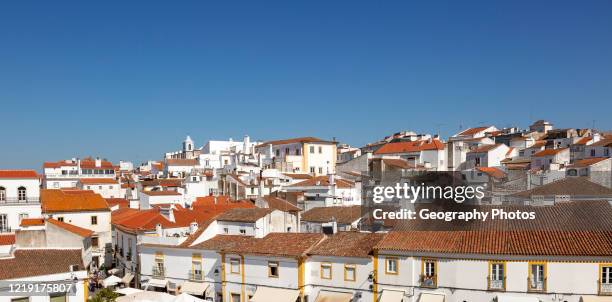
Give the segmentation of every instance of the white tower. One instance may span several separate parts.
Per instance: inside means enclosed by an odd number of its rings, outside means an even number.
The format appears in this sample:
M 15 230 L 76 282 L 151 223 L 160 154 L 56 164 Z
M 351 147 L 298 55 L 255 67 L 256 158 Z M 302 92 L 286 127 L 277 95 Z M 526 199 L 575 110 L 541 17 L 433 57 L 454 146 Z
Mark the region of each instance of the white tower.
M 191 139 L 189 135 L 188 135 L 183 143 L 183 151 L 193 151 L 194 149 L 194 143 L 192 139 Z

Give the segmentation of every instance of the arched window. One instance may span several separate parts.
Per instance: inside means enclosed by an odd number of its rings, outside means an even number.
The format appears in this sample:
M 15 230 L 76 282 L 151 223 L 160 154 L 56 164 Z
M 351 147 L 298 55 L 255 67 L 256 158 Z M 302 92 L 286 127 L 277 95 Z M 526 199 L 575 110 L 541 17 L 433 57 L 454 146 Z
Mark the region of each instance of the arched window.
M 27 188 L 23 187 L 24 186 L 18 188 L 18 201 L 26 201 L 27 198 L 26 189 Z
M 0 201 L 6 201 L 6 189 L 4 187 L 0 187 Z

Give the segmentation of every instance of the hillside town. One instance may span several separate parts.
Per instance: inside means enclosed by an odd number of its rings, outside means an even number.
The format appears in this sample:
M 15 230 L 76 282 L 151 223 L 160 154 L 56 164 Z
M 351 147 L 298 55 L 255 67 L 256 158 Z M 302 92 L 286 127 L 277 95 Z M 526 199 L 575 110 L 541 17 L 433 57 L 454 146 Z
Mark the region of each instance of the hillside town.
M 202 145 L 188 136 L 176 147 L 160 153 L 160 157 L 141 163 L 107 160 L 103 154 L 77 155 L 73 158 L 50 158 L 37 170 L 0 170 L 0 281 L 57 282 L 69 280 L 75 284 L 74 292 L 37 297 L 13 293 L 0 295 L 0 301 L 87 301 L 105 288 L 121 296 L 116 301 L 311 302 L 597 302 L 612 300 L 612 133 L 597 129 L 557 128 L 551 121 L 539 120 L 527 126 L 499 128 L 490 124 L 461 129 L 449 137 L 403 130 L 362 146 L 352 146 L 332 138 L 303 137 L 256 140 L 246 135 L 240 140 L 210 140 Z M 537 219 L 521 221 L 443 221 L 393 220 L 374 221 L 364 213 L 368 186 L 392 174 L 405 178 L 434 172 L 454 172 L 464 183 L 486 187 L 486 196 L 453 206 L 473 210 L 501 209 L 534 211 Z M 435 203 L 419 202 L 414 208 L 437 207 Z

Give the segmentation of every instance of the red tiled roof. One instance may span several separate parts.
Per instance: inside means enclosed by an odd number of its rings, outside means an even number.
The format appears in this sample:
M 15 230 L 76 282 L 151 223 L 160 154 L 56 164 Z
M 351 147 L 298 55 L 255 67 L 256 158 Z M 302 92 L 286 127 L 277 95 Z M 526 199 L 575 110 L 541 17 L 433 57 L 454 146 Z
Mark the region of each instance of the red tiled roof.
M 0 280 L 13 279 L 64 273 L 70 272 L 70 267 L 74 265 L 78 266 L 82 271 L 84 268 L 80 249 L 17 249 L 14 253 L 14 257 L 10 258 L 0 259 Z
M 445 146 L 440 140 L 434 139 L 430 141 L 426 140 L 387 143 L 374 152 L 374 154 L 391 154 L 402 153 L 417 152 L 429 150 L 444 150 Z
M 244 222 L 253 223 L 271 213 L 275 209 L 265 208 L 236 208 L 227 211 L 217 217 L 217 220 L 222 221 L 240 222 Z
M 109 207 L 117 206 L 120 208 L 129 208 L 129 204 L 130 204 L 128 200 L 123 198 L 107 198 L 105 199 Z
M 541 151 L 534 154 L 533 153 L 533 157 L 538 157 L 555 155 L 563 151 L 567 150 L 567 148 L 560 148 L 558 149 L 546 149 Z
M 291 173 L 283 173 L 284 175 L 293 179 L 309 179 L 313 177 L 313 176 L 309 174 Z
M 337 223 L 342 224 L 350 224 L 359 219 L 362 215 L 361 206 L 355 205 L 357 206 L 343 206 L 321 207 L 316 207 L 302 213 L 302 221 L 323 223 L 332 221 L 335 217 Z
M 63 229 L 82 237 L 90 237 L 93 233 L 93 231 L 70 224 L 53 219 L 47 219 L 47 222 Z
M 528 198 L 532 196 L 547 196 L 558 195 L 581 196 L 593 196 L 612 197 L 612 190 L 606 187 L 591 181 L 585 177 L 567 177 L 562 179 L 528 190 L 512 194 L 509 196 Z
M 411 168 L 407 160 L 401 159 L 383 159 L 383 161 L 386 165 L 396 167 L 402 169 L 406 169 Z
M 597 142 L 592 144 L 591 146 L 596 146 L 601 147 L 608 146 L 608 147 L 612 146 L 612 137 L 610 137 L 601 140 Z
M 383 239 L 384 233 L 343 232 L 339 232 L 330 236 L 313 248 L 308 254 L 311 255 L 317 255 L 343 257 L 359 257 L 364 258 L 369 257 L 374 247 L 379 241 Z
M 141 194 L 149 195 L 150 196 L 169 196 L 176 195 L 180 195 L 182 194 L 176 191 L 142 191 Z
M 91 191 L 81 190 L 65 190 L 43 189 L 41 191 L 41 207 L 43 213 L 62 212 L 98 211 L 110 211 L 107 203 L 100 195 Z
M 496 144 L 492 145 L 483 145 L 476 148 L 468 152 L 471 153 L 481 153 L 488 152 L 496 148 L 501 146 L 503 144 Z
M 268 203 L 269 208 L 275 209 L 278 210 L 285 212 L 299 212 L 301 209 L 288 201 L 277 197 L 268 195 L 268 196 L 261 197 Z
M 31 226 L 44 226 L 45 222 L 44 218 L 23 218 L 21 221 L 20 226 L 24 227 Z
M 20 179 L 27 178 L 39 178 L 39 175 L 33 170 L 0 170 L 0 178 L 16 178 Z
M 166 159 L 166 164 L 169 166 L 197 166 L 198 164 L 198 160 L 196 159 Z
M 0 236 L 0 246 L 3 245 L 11 245 L 15 244 L 15 234 L 3 234 L 1 235 Z
M 59 168 L 63 166 L 76 166 L 77 164 L 76 162 L 70 161 L 59 161 L 55 162 L 44 162 L 43 164 L 43 168 Z
M 483 131 L 490 127 L 491 126 L 487 126 L 485 127 L 481 127 L 469 128 L 459 133 L 458 135 L 473 135 Z
M 494 167 L 477 167 L 476 169 L 492 177 L 497 179 L 501 179 L 505 177 L 506 175 L 506 173 L 499 169 Z
M 585 145 L 593 138 L 591 137 L 584 137 L 578 140 L 578 141 L 573 144 L 575 145 Z
M 216 249 L 228 253 L 252 254 L 261 255 L 267 255 L 291 257 L 297 257 L 305 254 L 317 244 L 325 238 L 323 234 L 317 233 L 271 233 L 261 239 L 238 235 L 244 239 L 235 239 L 227 240 L 233 242 L 228 244 L 220 243 L 214 238 L 210 240 L 215 240 Z M 195 246 L 201 248 L 207 247 L 206 249 L 214 246 L 206 241 L 201 244 Z M 223 239 L 231 239 L 227 236 L 224 236 Z
M 580 167 L 587 167 L 605 160 L 611 159 L 608 157 L 596 157 L 592 158 L 589 158 L 576 160 L 573 164 L 568 167 L 575 167 L 573 168 Z

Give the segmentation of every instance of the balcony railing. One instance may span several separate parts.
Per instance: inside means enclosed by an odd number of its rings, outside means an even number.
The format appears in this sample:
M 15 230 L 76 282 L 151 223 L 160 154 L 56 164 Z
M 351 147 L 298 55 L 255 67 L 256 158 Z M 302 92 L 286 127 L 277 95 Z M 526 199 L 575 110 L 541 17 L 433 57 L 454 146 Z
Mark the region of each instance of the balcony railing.
M 6 226 L 0 226 L 0 233 L 12 233 L 13 231 L 10 227 Z
M 40 203 L 40 198 L 38 197 L 27 197 L 23 198 L 15 197 L 7 197 L 0 199 L 0 204 L 36 204 Z
M 155 277 L 161 277 L 161 278 L 165 277 L 165 267 L 161 267 L 155 266 L 152 269 L 152 275 Z
M 612 295 L 612 283 L 601 283 L 601 281 L 598 281 L 599 285 L 598 287 L 599 289 L 599 294 L 602 295 Z
M 189 274 L 189 280 L 194 281 L 203 281 L 203 275 L 201 271 L 197 272 L 199 271 L 193 272 L 195 271 L 190 271 Z
M 501 291 L 505 290 L 505 283 L 506 279 L 504 276 L 502 280 L 491 278 L 493 277 L 488 276 L 487 278 L 488 284 L 488 289 L 490 290 L 494 290 Z
M 117 175 L 115 174 L 64 174 L 49 174 L 49 173 L 44 175 L 46 179 L 50 179 L 67 178 L 71 179 L 82 178 L 99 178 L 114 177 Z
M 546 290 L 546 278 L 543 279 L 545 280 L 535 280 L 529 277 L 528 280 L 528 290 L 530 291 L 545 292 Z
M 436 288 L 437 286 L 437 275 L 433 275 L 429 276 L 425 275 L 420 275 L 420 279 L 421 287 Z

